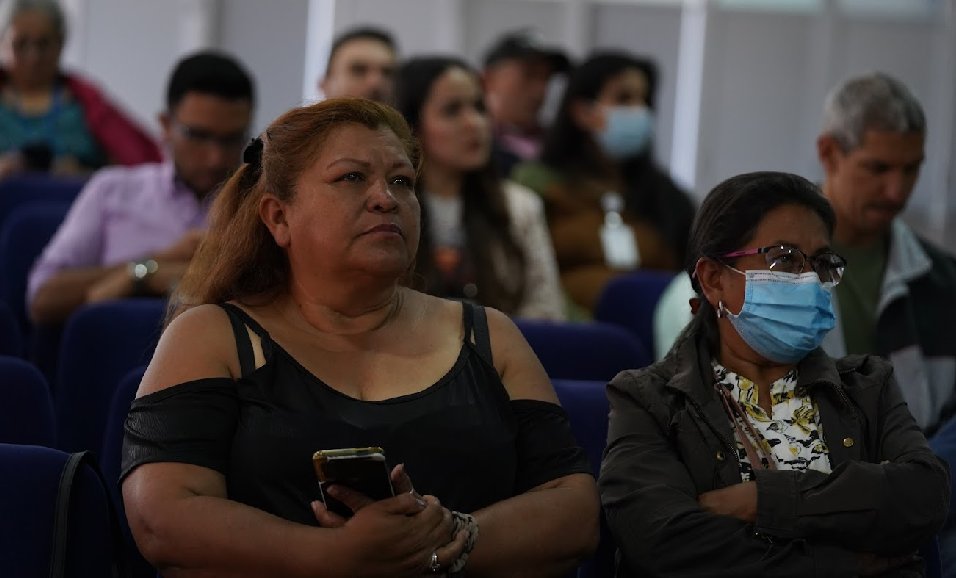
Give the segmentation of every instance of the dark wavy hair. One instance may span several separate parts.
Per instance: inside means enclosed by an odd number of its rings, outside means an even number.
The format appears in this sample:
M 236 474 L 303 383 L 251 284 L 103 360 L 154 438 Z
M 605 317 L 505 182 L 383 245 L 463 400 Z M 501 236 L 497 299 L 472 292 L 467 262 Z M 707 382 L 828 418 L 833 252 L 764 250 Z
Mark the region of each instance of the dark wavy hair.
M 652 147 L 633 157 L 616 162 L 606 156 L 590 132 L 576 123 L 572 110 L 576 104 L 594 102 L 604 87 L 611 79 L 628 70 L 637 70 L 643 74 L 648 84 L 647 106 L 651 109 L 655 108 L 659 74 L 656 64 L 652 60 L 636 57 L 622 52 L 606 51 L 593 54 L 571 73 L 555 119 L 546 136 L 540 159 L 542 163 L 563 176 L 575 186 L 574 181 L 595 178 L 621 177 L 624 188 L 622 192 L 628 210 L 634 214 L 644 216 L 653 223 L 670 245 L 675 248 L 680 259 L 685 258 L 687 237 L 694 211 L 693 201 L 655 164 Z
M 780 172 L 753 172 L 732 177 L 717 185 L 702 202 L 692 226 L 685 268 L 700 301 L 700 305 L 694 318 L 677 341 L 680 342 L 687 338 L 703 337 L 712 351 L 716 351 L 719 336 L 715 309 L 704 296 L 699 282 L 694 274 L 698 260 L 702 258 L 726 261 L 719 256 L 744 248 L 753 238 L 760 223 L 767 214 L 782 206 L 793 205 L 812 210 L 823 222 L 829 237 L 835 232 L 836 220 L 834 210 L 817 186 L 801 176 Z
M 541 153 L 541 159 L 545 164 L 563 171 L 578 171 L 589 173 L 608 162 L 590 133 L 575 122 L 571 108 L 578 102 L 594 102 L 609 80 L 630 69 L 636 69 L 645 76 L 648 86 L 647 106 L 653 110 L 655 106 L 658 80 L 658 68 L 653 61 L 628 55 L 623 52 L 597 52 L 571 72 L 556 116 L 548 132 Z M 631 164 L 640 159 L 649 160 L 652 155 L 650 149 L 635 159 L 628 159 Z
M 524 267 L 527 257 L 513 236 L 509 211 L 502 184 L 490 155 L 485 165 L 463 175 L 461 195 L 463 225 L 467 241 L 466 250 L 474 265 L 479 302 L 512 314 L 521 304 L 525 291 Z M 449 69 L 461 69 L 473 76 L 480 85 L 478 74 L 469 64 L 459 58 L 440 56 L 412 58 L 401 65 L 397 73 L 396 105 L 416 134 L 421 135 L 422 111 L 434 84 Z M 436 293 L 441 285 L 439 272 L 434 262 L 432 242 L 428 230 L 428 216 L 427 203 L 422 202 L 422 232 L 416 266 L 420 288 L 429 293 Z M 509 277 L 517 279 L 517 283 L 508 283 L 496 265 L 494 254 L 497 247 L 506 258 Z M 424 173 L 417 183 L 420 198 L 428 186 Z

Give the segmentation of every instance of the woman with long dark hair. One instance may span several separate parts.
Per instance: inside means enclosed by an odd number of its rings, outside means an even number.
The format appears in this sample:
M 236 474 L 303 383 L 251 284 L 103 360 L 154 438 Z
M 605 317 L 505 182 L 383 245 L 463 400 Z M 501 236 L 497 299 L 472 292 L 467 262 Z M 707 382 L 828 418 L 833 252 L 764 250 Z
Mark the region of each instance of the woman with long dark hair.
M 654 64 L 622 53 L 608 52 L 593 55 L 571 74 L 559 111 L 546 139 L 540 160 L 517 167 L 513 177 L 538 192 L 543 198 L 564 288 L 577 305 L 592 310 L 606 284 L 617 275 L 639 268 L 679 271 L 694 211 L 693 202 L 653 160 L 652 147 L 657 70 Z
M 421 197 L 424 228 L 416 265 L 416 273 L 425 291 L 438 296 L 468 299 L 515 316 L 555 319 L 564 318 L 564 306 L 553 252 L 540 200 L 532 191 L 498 177 L 491 160 L 491 124 L 484 105 L 478 74 L 466 62 L 450 57 L 425 57 L 408 60 L 399 70 L 396 103 L 422 144 L 425 161 L 423 174 L 418 185 Z
M 949 472 L 946 463 L 931 450 L 902 397 L 891 363 L 876 356 L 829 357 L 819 345 L 835 323 L 831 290 L 842 281 L 847 262 L 831 248 L 837 216 L 816 185 L 796 175 L 772 171 L 737 175 L 718 185 L 703 201 L 689 237 L 686 269 L 698 301 L 693 319 L 664 359 L 644 369 L 621 372 L 607 386 L 610 411 L 608 442 L 601 468 L 600 490 L 607 521 L 618 548 L 616 577 L 863 576 L 924 576 L 924 564 L 915 553 L 940 530 L 949 509 Z

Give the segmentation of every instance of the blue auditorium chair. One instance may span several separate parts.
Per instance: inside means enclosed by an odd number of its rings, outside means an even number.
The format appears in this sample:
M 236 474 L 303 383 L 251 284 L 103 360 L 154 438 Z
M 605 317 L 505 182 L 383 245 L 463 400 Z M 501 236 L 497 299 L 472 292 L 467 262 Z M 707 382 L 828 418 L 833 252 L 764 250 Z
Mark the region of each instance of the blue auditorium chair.
M 0 301 L 0 355 L 15 356 L 23 356 L 23 343 L 22 334 L 17 320 L 11 308 L 4 302 Z
M 56 440 L 52 402 L 47 381 L 34 366 L 23 360 L 15 357 L 0 356 L 0 443 L 39 445 L 54 447 Z
M 85 183 L 84 179 L 61 177 L 39 174 L 23 174 L 0 180 L 0 229 L 4 225 L 7 218 L 14 210 L 23 205 L 38 203 L 43 204 L 52 203 L 69 205 L 75 200 Z
M 125 516 L 125 510 L 119 486 L 116 482 L 119 478 L 120 472 L 125 419 L 147 366 L 141 366 L 134 369 L 123 377 L 114 393 L 110 406 L 101 456 L 101 468 L 105 478 L 110 484 L 111 493 L 118 512 L 125 543 L 126 551 L 133 578 L 155 578 L 156 572 L 141 555 L 134 541 Z
M 106 423 L 113 394 L 121 379 L 132 369 L 149 362 L 159 338 L 166 302 L 162 299 L 129 299 L 88 305 L 73 314 L 63 332 L 56 386 L 53 393 L 58 433 L 58 448 L 68 451 L 90 450 L 98 453 L 102 447 Z
M 579 444 L 586 452 L 592 471 L 596 479 L 600 472 L 600 466 L 607 440 L 609 404 L 605 392 L 605 382 L 564 380 L 557 379 L 552 382 L 560 402 L 569 415 L 572 430 Z M 615 546 L 602 512 L 601 521 L 601 539 L 596 551 L 578 570 L 577 578 L 613 578 L 614 572 Z
M 62 202 L 25 204 L 12 211 L 0 229 L 0 290 L 0 299 L 10 306 L 20 327 L 21 333 L 25 338 L 29 336 L 32 325 L 28 316 L 25 302 L 28 277 L 33 265 L 61 224 L 69 208 L 68 204 Z
M 515 319 L 516 324 L 542 363 L 548 375 L 553 379 L 567 379 L 608 381 L 622 370 L 639 368 L 648 365 L 651 359 L 648 351 L 635 335 L 616 325 L 596 322 L 582 323 L 567 323 L 520 319 Z
M 85 461 L 79 461 L 71 484 L 62 484 L 70 492 L 60 492 L 61 480 L 69 481 L 63 474 L 70 455 L 55 449 L 26 445 L 0 444 L 0 471 L 5 473 L 0 480 L 0 575 L 12 577 L 58 576 L 62 578 L 76 578 L 116 576 L 126 571 L 118 523 L 103 482 L 92 465 Z M 54 542 L 61 544 L 63 549 L 54 550 Z
M 652 354 L 654 350 L 654 312 L 661 295 L 674 278 L 675 273 L 647 270 L 643 270 L 620 276 L 610 281 L 603 291 L 594 310 L 594 319 L 622 326 L 633 332 Z

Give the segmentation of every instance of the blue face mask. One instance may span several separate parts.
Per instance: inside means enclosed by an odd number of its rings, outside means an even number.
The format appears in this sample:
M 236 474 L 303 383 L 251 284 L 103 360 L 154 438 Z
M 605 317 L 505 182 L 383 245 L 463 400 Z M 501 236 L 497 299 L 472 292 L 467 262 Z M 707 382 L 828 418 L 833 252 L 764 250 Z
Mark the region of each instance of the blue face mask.
M 743 272 L 730 268 L 746 277 L 744 304 L 739 314 L 734 315 L 720 304 L 721 311 L 730 321 L 742 339 L 758 354 L 771 361 L 779 363 L 796 363 L 820 345 L 826 335 L 835 325 L 835 315 L 833 311 L 830 291 L 823 285 L 815 272 L 797 274 L 760 270 Z
M 644 106 L 613 106 L 605 108 L 605 125 L 603 130 L 595 135 L 597 140 L 606 154 L 615 160 L 619 160 L 637 155 L 647 150 L 652 140 L 654 128 L 654 119 L 649 109 Z

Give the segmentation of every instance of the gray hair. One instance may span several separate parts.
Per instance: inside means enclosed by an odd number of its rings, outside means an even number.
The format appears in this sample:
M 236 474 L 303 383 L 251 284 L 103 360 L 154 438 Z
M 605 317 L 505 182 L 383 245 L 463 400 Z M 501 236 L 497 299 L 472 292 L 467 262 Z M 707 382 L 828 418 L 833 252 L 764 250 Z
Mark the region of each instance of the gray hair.
M 64 11 L 57 0 L 6 0 L 0 7 L 0 34 L 6 33 L 14 18 L 23 13 L 39 13 L 50 19 L 61 40 L 65 39 L 67 30 Z
M 883 73 L 875 72 L 870 74 L 849 79 L 833 89 L 826 98 L 824 114 L 824 133 L 833 137 L 846 153 L 861 145 L 866 130 L 874 130 L 904 133 L 925 132 L 926 124 L 922 106 L 912 93 L 901 81 Z

